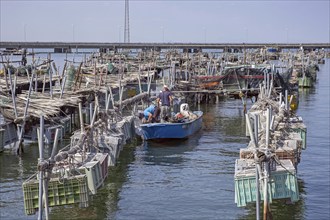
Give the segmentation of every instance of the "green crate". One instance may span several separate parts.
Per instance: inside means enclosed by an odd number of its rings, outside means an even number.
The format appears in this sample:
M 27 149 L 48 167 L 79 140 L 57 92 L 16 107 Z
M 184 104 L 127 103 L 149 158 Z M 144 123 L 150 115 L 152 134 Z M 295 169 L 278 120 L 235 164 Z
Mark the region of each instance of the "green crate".
M 307 128 L 305 127 L 298 127 L 296 128 L 291 128 L 291 131 L 295 132 L 300 134 L 302 141 L 302 148 L 304 151 L 307 147 Z
M 89 200 L 89 194 L 86 175 L 80 175 L 64 179 L 54 178 L 49 181 L 48 186 L 48 202 L 49 206 L 56 206 L 74 204 L 78 203 L 82 207 L 87 207 Z M 22 184 L 23 191 L 25 214 L 30 215 L 35 214 L 39 207 L 39 202 L 38 204 L 39 196 L 39 181 L 35 179 L 26 181 Z
M 280 160 L 285 169 L 281 166 L 277 165 L 275 171 L 272 171 L 269 179 L 268 186 L 269 202 L 271 203 L 273 199 L 291 199 L 291 202 L 295 202 L 299 200 L 299 192 L 295 169 L 291 161 L 292 160 Z M 254 160 L 248 159 L 237 159 L 235 166 L 235 202 L 239 208 L 244 206 L 248 203 L 256 201 L 256 193 L 257 191 L 256 186 L 255 171 Z M 259 188 L 260 196 L 261 200 L 263 200 L 263 191 L 261 183 Z

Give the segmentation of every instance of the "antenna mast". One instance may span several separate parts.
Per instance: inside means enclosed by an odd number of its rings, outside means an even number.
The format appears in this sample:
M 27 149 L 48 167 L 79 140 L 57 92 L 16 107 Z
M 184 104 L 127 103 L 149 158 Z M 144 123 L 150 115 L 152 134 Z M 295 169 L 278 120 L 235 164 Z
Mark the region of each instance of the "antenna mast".
M 125 18 L 124 33 L 124 43 L 130 43 L 130 37 L 129 22 L 129 1 L 127 0 L 125 0 Z

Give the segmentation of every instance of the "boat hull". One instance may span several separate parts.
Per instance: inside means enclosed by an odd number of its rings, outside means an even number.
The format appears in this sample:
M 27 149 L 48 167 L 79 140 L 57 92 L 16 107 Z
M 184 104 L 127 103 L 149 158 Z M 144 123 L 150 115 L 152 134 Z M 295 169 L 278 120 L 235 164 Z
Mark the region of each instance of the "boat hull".
M 150 140 L 171 139 L 182 139 L 187 138 L 192 135 L 199 130 L 202 126 L 202 117 L 203 113 L 200 111 L 196 111 L 192 113 L 194 113 L 198 116 L 197 118 L 193 120 L 188 122 L 178 123 L 157 123 L 143 124 L 141 125 L 142 137 L 145 140 Z

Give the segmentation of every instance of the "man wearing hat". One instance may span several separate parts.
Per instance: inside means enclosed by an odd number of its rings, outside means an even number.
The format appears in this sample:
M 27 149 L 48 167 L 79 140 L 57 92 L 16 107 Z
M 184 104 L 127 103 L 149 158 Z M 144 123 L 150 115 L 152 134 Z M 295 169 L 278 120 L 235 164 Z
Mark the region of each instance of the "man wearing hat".
M 172 95 L 172 94 L 167 86 L 168 85 L 164 85 L 163 87 L 163 91 L 159 94 L 157 99 L 158 107 L 161 101 L 161 122 L 168 121 L 169 117 L 170 119 L 171 112 L 170 108 L 172 100 L 173 100 Z

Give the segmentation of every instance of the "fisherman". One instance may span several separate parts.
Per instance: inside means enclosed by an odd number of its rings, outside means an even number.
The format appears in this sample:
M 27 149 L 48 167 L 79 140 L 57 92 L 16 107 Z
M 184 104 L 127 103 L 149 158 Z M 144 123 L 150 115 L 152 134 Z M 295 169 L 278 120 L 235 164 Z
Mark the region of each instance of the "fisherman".
M 159 117 L 160 109 L 156 106 L 153 104 L 152 103 L 149 107 L 144 110 L 143 114 L 144 118 L 142 118 L 143 123 L 150 123 L 159 122 L 158 117 Z
M 156 100 L 158 104 L 159 107 L 161 102 L 161 122 L 163 123 L 166 121 L 168 121 L 171 115 L 171 111 L 170 108 L 173 98 L 172 99 L 172 94 L 166 84 L 165 86 L 164 84 L 162 92 L 159 94 L 157 100 Z

